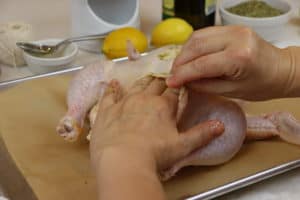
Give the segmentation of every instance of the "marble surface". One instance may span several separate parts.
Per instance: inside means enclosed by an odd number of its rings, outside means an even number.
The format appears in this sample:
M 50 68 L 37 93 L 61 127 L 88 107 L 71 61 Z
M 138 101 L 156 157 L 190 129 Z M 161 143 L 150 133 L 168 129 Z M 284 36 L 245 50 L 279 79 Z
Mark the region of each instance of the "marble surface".
M 299 186 L 300 182 L 300 169 L 297 169 L 281 175 L 280 175 L 256 184 L 245 188 L 220 197 L 215 200 L 274 200 L 298 200 L 300 196 Z
M 1 0 L 0 13 L 0 23 L 4 23 L 8 21 L 24 21 L 33 25 L 37 39 L 48 38 L 62 38 L 70 36 L 71 25 L 70 10 L 70 4 L 73 0 L 25 0 Z M 256 199 L 265 200 L 277 200 L 281 199 L 290 200 L 298 200 L 300 196 L 300 169 L 298 169 L 293 171 L 235 192 L 217 199 L 234 200 L 252 200 Z M 145 0 L 140 0 L 141 4 L 141 27 L 144 32 L 149 33 L 157 22 L 160 21 L 161 11 L 161 0 L 153 0 L 149 1 Z M 300 0 L 291 0 L 294 4 L 294 17 L 285 28 L 285 34 L 279 35 L 276 43 L 282 46 L 289 45 L 300 44 L 300 20 L 298 16 L 298 8 L 300 5 Z M 27 67 L 15 68 L 8 67 L 0 64 L 2 74 L 0 77 L 0 82 L 25 76 L 33 75 L 32 74 L 27 68 Z M 72 64 L 77 65 L 89 62 L 93 59 L 98 59 L 99 55 L 81 51 L 76 61 Z M 0 200 L 4 199 L 1 196 Z

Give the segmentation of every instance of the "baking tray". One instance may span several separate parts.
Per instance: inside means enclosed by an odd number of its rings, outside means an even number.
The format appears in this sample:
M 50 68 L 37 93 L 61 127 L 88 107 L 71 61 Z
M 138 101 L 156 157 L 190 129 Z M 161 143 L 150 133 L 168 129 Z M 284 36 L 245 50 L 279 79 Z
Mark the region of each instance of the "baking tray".
M 51 72 L 29 76 L 18 78 L 10 80 L 0 82 L 0 89 L 3 88 L 9 87 L 22 82 L 35 79 L 47 77 L 64 74 L 68 73 L 75 72 L 83 68 L 83 66 L 81 65 L 79 66 L 72 66 L 69 68 L 61 70 Z M 118 62 L 126 60 L 128 60 L 128 57 L 123 57 L 121 58 L 113 59 L 114 62 Z M 144 56 L 148 54 L 147 51 L 146 53 L 142 53 L 141 56 Z
M 284 173 L 300 167 L 300 160 L 296 160 L 262 171 L 254 174 L 243 178 L 215 188 L 185 199 L 188 200 L 207 200 L 222 196 L 223 195 L 242 188 L 256 183 Z M 70 68 L 58 71 L 42 74 L 30 76 L 13 80 L 2 82 L 0 84 L 0 88 L 6 88 L 26 81 L 40 78 L 53 76 L 75 72 L 83 68 L 83 66 L 74 66 Z M 113 60 L 117 62 L 120 61 L 128 59 L 126 58 L 121 58 L 118 59 Z
M 229 193 L 234 191 L 254 184 L 273 177 L 284 173 L 300 167 L 300 160 L 295 160 L 269 169 L 267 170 L 262 171 L 252 175 L 235 181 L 213 189 L 207 191 L 186 199 L 187 200 L 209 200 Z

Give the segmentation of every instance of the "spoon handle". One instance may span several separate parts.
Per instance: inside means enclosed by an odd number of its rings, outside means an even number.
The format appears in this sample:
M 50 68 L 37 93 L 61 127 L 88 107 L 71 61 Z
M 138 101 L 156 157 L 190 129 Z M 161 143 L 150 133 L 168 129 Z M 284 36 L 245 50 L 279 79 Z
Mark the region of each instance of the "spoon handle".
M 102 39 L 106 37 L 109 32 L 105 32 L 107 33 L 100 34 L 90 35 L 75 37 L 69 38 L 60 42 L 58 45 L 63 44 L 67 44 L 72 42 L 76 42 L 90 40 Z

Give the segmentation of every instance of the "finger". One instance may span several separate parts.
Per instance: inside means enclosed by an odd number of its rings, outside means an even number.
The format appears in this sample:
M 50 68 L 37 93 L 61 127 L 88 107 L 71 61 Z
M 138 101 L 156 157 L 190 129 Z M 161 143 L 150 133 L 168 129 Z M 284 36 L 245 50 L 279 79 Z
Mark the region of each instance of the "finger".
M 177 111 L 178 103 L 179 99 L 180 89 L 171 88 L 167 88 L 162 95 L 164 97 L 168 99 L 169 104 L 171 107 L 173 112 Z
M 122 92 L 121 87 L 118 81 L 116 80 L 112 80 L 108 85 L 102 98 L 99 104 L 99 112 L 102 110 L 107 108 L 116 103 L 120 100 L 122 96 Z
M 176 58 L 173 63 L 173 67 L 172 70 L 179 66 L 191 61 L 199 57 L 209 54 L 218 52 L 223 50 L 232 39 L 232 37 L 226 37 L 226 35 L 230 34 L 230 28 L 226 27 L 221 27 L 215 26 L 217 27 L 211 27 L 199 30 L 194 32 L 192 35 L 182 48 L 182 50 L 178 56 Z
M 207 144 L 215 138 L 222 134 L 224 130 L 224 126 L 221 122 L 213 120 L 209 121 L 207 121 L 203 123 L 199 124 L 194 127 L 183 133 L 179 134 L 179 147 L 180 151 L 183 155 L 181 156 L 185 156 L 189 154 L 197 149 L 206 145 Z
M 145 90 L 145 88 L 147 88 L 149 84 L 153 81 L 154 77 L 150 76 L 145 76 L 147 77 L 144 77 L 136 81 L 133 85 L 128 91 L 129 96 L 131 94 L 133 94 L 139 92 L 141 92 Z
M 179 67 L 173 72 L 172 76 L 167 79 L 167 85 L 170 87 L 179 87 L 185 84 L 185 83 L 206 78 L 216 78 L 221 77 L 234 78 L 238 78 L 241 74 L 239 67 L 238 61 L 231 59 L 225 51 L 207 55 L 199 58 L 187 63 L 184 65 Z
M 160 95 L 165 91 L 166 87 L 167 87 L 165 82 L 164 80 L 159 78 L 155 78 L 148 86 L 148 87 L 145 88 L 144 93 L 154 95 Z
M 182 87 L 180 90 L 178 101 L 179 101 L 178 106 L 177 112 L 176 121 L 179 122 L 183 115 L 185 109 L 188 103 L 188 92 L 186 88 Z

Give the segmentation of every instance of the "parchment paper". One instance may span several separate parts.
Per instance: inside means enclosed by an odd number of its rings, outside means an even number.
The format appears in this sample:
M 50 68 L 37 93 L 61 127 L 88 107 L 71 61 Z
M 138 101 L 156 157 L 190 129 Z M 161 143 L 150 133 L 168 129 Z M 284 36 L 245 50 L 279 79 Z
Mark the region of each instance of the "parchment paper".
M 88 143 L 83 140 L 76 143 L 68 143 L 62 140 L 55 132 L 55 128 L 60 118 L 66 110 L 65 96 L 70 77 L 64 76 L 53 77 L 30 81 L 1 92 L 0 95 L 0 131 L 4 141 L 12 157 L 28 182 L 39 199 L 44 200 L 60 199 L 65 200 L 80 200 L 84 199 L 95 200 L 96 196 L 95 180 L 90 168 L 88 148 Z M 221 185 L 275 166 L 290 161 L 300 158 L 300 147 L 295 145 L 288 144 L 278 139 L 253 142 L 245 144 L 236 157 L 229 162 L 223 165 L 212 167 L 189 167 L 179 172 L 177 176 L 164 184 L 169 199 L 179 199 L 203 192 Z M 300 119 L 300 111 L 298 110 L 300 99 L 290 99 L 250 104 L 245 108 L 251 113 L 260 113 L 270 111 L 289 111 L 293 113 Z

